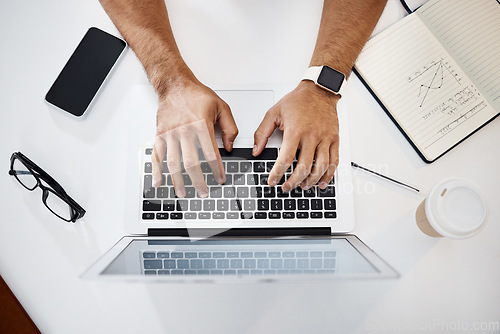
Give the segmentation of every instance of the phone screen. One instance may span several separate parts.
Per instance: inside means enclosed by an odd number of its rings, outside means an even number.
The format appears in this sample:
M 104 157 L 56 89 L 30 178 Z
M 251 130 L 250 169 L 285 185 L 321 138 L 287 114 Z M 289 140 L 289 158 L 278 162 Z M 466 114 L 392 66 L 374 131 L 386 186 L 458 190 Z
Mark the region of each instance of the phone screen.
M 97 28 L 93 27 L 88 30 L 50 89 L 45 97 L 46 101 L 76 116 L 82 116 L 94 98 L 102 84 L 111 70 L 126 46 L 124 41 Z

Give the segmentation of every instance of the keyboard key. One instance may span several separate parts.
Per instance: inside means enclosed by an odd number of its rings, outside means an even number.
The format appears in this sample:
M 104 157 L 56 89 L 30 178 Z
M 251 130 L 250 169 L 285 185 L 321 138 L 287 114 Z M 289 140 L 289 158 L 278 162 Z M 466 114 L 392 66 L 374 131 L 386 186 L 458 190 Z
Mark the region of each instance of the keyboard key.
M 266 171 L 266 167 L 265 162 L 260 161 L 256 161 L 254 162 L 253 163 L 253 171 L 256 172 L 261 173 Z
M 238 219 L 239 217 L 239 213 L 235 212 L 228 212 L 226 215 L 227 219 Z
M 222 212 L 216 212 L 212 213 L 212 218 L 215 219 L 223 219 L 225 218 L 225 214 Z
M 269 209 L 269 200 L 267 199 L 261 199 L 257 200 L 257 207 L 259 211 L 268 211 Z
M 269 161 L 269 163 L 268 161 L 266 165 L 267 167 L 267 172 L 270 172 L 274 166 L 275 162 L 273 161 Z
M 163 213 L 157 213 L 156 215 L 156 219 L 161 220 L 168 220 L 169 218 L 169 214 L 167 213 L 161 212 Z
M 244 268 L 247 269 L 252 269 L 256 268 L 256 260 L 254 259 L 245 259 L 244 262 Z
M 240 172 L 245 173 L 251 172 L 252 168 L 252 163 L 247 161 L 243 162 L 240 162 Z
M 226 179 L 224 183 L 224 185 L 232 185 L 233 183 L 233 175 L 231 174 L 226 174 Z
M 304 197 L 315 197 L 316 195 L 315 189 L 313 186 L 312 188 L 305 190 L 303 190 Z
M 169 198 L 169 188 L 167 187 L 160 187 L 156 189 L 157 193 L 156 196 L 159 198 Z
M 217 181 L 216 181 L 214 176 L 212 175 L 214 174 L 208 174 L 207 176 L 207 180 L 206 182 L 208 186 L 214 185 L 218 185 Z
M 244 174 L 234 174 L 233 179 L 233 184 L 236 185 L 245 185 L 245 180 L 246 178 Z
M 277 258 L 281 257 L 281 252 L 273 251 L 271 251 L 268 253 L 270 258 Z
M 180 269 L 185 269 L 189 268 L 189 260 L 177 260 L 177 268 Z
M 269 174 L 261 174 L 259 179 L 260 185 L 268 185 Z
M 263 271 L 261 270 L 251 270 L 250 273 L 252 275 L 262 275 Z
M 325 218 L 332 219 L 338 218 L 337 217 L 337 216 L 335 211 L 329 211 L 325 212 Z
M 185 188 L 186 192 L 185 198 L 195 198 L 196 194 L 196 191 L 194 187 L 187 187 Z
M 289 193 L 288 192 L 284 192 L 282 189 L 282 187 L 276 187 L 276 191 L 277 197 L 281 198 L 285 198 L 289 197 Z
M 151 212 L 147 213 L 143 213 L 142 215 L 142 219 L 145 220 L 153 220 L 155 218 L 155 214 Z
M 249 196 L 249 188 L 247 187 L 237 187 L 237 198 L 248 198 Z
M 224 270 L 224 275 L 236 275 L 236 270 L 228 269 L 229 270 Z
M 191 200 L 190 203 L 190 211 L 201 211 L 202 207 L 202 202 L 203 201 L 195 199 L 197 200 Z
M 322 267 L 322 259 L 311 259 L 310 262 L 310 268 L 315 269 L 323 268 Z
M 335 210 L 336 208 L 336 200 L 334 199 L 324 199 L 324 206 L 325 210 Z
M 241 257 L 244 258 L 252 258 L 253 256 L 253 252 L 241 252 Z
M 244 210 L 247 211 L 255 211 L 256 209 L 256 201 L 252 199 L 247 199 L 243 201 L 244 206 Z
M 324 253 L 324 257 L 335 257 L 336 255 L 336 251 L 325 251 Z
M 214 211 L 215 209 L 215 200 L 209 199 L 203 201 L 203 210 L 206 211 Z
M 147 269 L 162 269 L 162 260 L 144 260 L 144 268 Z
M 310 218 L 317 219 L 323 218 L 323 216 L 322 212 L 314 211 L 312 212 L 311 212 L 310 216 L 312 217 Z
M 336 260 L 334 259 L 325 259 L 324 262 L 324 268 L 329 268 L 327 269 L 335 268 Z
M 143 211 L 161 211 L 162 206 L 161 204 L 161 200 L 144 200 L 143 203 Z
M 198 214 L 198 219 L 204 219 L 202 220 L 210 219 L 211 216 L 210 213 L 206 212 L 201 212 L 199 213 Z
M 225 269 L 229 268 L 229 260 L 227 259 L 218 259 L 217 262 L 217 268 L 220 269 Z
M 203 267 L 203 260 L 199 259 L 194 259 L 190 260 L 190 268 L 193 269 L 202 269 Z
M 291 251 L 284 251 L 282 254 L 284 258 L 291 258 L 295 257 L 295 252 Z
M 234 187 L 224 187 L 224 198 L 235 198 L 236 194 L 236 191 Z
M 241 200 L 237 199 L 232 199 L 234 200 L 230 200 L 230 207 L 231 211 L 241 211 L 242 209 Z
M 330 186 L 330 185 L 323 190 L 320 189 L 318 192 L 319 193 L 319 197 L 335 197 L 335 190 L 334 186 Z
M 167 180 L 166 184 L 169 186 L 172 186 L 173 184 L 172 178 L 171 175 L 167 175 Z
M 229 209 L 229 200 L 225 199 L 219 199 L 221 200 L 217 200 L 217 210 L 220 211 L 228 211 Z
M 241 219 L 253 219 L 253 213 L 251 212 L 241 212 L 240 217 L 241 215 Z
M 269 218 L 272 219 L 280 219 L 281 217 L 281 212 L 269 212 Z
M 243 260 L 241 259 L 231 259 L 230 262 L 230 268 L 237 269 L 239 269 L 243 267 Z
M 189 175 L 185 174 L 183 174 L 183 178 L 184 184 L 185 186 L 192 185 L 191 179 L 190 179 Z
M 209 189 L 210 193 L 210 197 L 213 198 L 222 198 L 222 187 L 210 187 Z
M 267 256 L 267 252 L 255 252 L 254 255 L 257 258 L 266 258 Z
M 157 255 L 158 258 L 168 258 L 170 257 L 170 253 L 166 252 L 158 252 Z
M 259 176 L 256 174 L 248 174 L 247 177 L 247 185 L 258 185 L 259 183 Z
M 298 198 L 297 203 L 298 210 L 309 210 L 309 200 L 307 199 L 299 199 Z
M 204 263 L 204 269 L 211 269 L 216 268 L 216 260 L 212 259 L 205 259 L 203 265 Z
M 287 269 L 295 269 L 296 267 L 296 260 L 294 259 L 285 259 L 284 262 L 284 268 Z
M 249 275 L 249 270 L 238 270 L 237 273 L 239 275 Z
M 300 251 L 296 252 L 296 257 L 303 257 L 301 258 L 309 257 L 309 252 L 305 251 Z
M 297 212 L 297 219 L 305 219 L 309 218 L 309 213 L 307 212 Z
M 264 197 L 268 198 L 272 198 L 275 197 L 275 188 L 273 187 L 265 186 L 264 188 L 263 186 L 263 191 Z
M 146 162 L 145 165 L 144 172 L 147 173 L 152 173 L 152 163 L 150 162 Z
M 294 199 L 285 199 L 284 202 L 284 209 L 289 211 L 293 211 L 296 210 L 296 200 Z
M 323 209 L 322 200 L 320 199 L 311 199 L 311 209 L 314 210 L 321 210 Z
M 158 275 L 170 275 L 170 271 L 168 270 L 158 270 Z
M 173 220 L 179 220 L 183 218 L 183 214 L 180 212 L 172 212 L 170 215 L 170 219 Z
M 173 200 L 164 200 L 163 203 L 163 211 L 174 211 L 175 209 L 175 201 Z
M 227 163 L 227 167 L 226 171 L 229 173 L 238 173 L 239 171 L 239 163 L 237 162 L 232 161 L 228 161 Z
M 147 155 L 151 155 L 153 150 L 151 149 L 153 148 L 146 148 L 145 151 L 146 156 Z
M 193 220 L 191 219 L 196 219 L 196 213 L 192 212 L 186 212 L 188 213 L 184 213 L 184 219 Z
M 293 212 L 283 212 L 283 218 L 286 219 L 294 219 L 295 217 L 295 213 Z
M 258 212 L 254 213 L 254 218 L 257 219 L 266 219 L 267 217 L 267 213 L 265 212 Z
M 276 211 L 281 211 L 283 207 L 282 204 L 282 200 L 280 199 L 272 199 L 271 202 L 271 210 Z
M 145 275 L 155 275 L 157 274 L 156 270 L 145 270 Z
M 299 187 L 296 188 L 290 191 L 290 196 L 293 197 L 298 198 L 302 197 L 303 193 L 301 188 Z
M 261 198 L 262 196 L 262 187 L 258 186 L 260 187 L 250 187 L 250 197 L 253 198 Z
M 281 269 L 283 265 L 282 259 L 271 259 L 271 268 L 276 269 Z
M 189 210 L 189 201 L 184 199 L 178 199 L 176 202 L 176 211 L 180 211 L 184 212 Z
M 213 255 L 209 252 L 201 252 L 198 254 L 200 258 L 211 258 L 212 256 Z
M 211 169 L 208 163 L 206 162 L 201 162 L 200 165 L 202 172 L 206 174 L 211 172 Z
M 230 258 L 238 258 L 239 256 L 239 252 L 227 252 L 227 257 Z
M 144 252 L 143 254 L 143 258 L 152 259 L 150 258 L 155 258 L 156 256 L 157 255 L 153 252 Z

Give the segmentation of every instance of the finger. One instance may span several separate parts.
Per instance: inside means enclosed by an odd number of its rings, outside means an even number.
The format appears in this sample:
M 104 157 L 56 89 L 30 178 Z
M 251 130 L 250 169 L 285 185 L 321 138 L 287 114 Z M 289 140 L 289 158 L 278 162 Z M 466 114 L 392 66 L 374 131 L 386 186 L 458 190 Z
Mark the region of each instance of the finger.
M 195 122 L 196 133 L 206 161 L 207 161 L 217 182 L 221 184 L 225 182 L 225 175 L 223 167 L 222 161 L 215 137 L 213 125 L 208 123 L 204 120 L 199 121 Z
M 186 195 L 182 173 L 181 160 L 181 156 L 180 145 L 176 137 L 176 130 L 171 130 L 166 133 L 167 155 L 167 165 L 172 178 L 173 183 L 176 195 L 181 198 Z
M 153 187 L 157 187 L 161 186 L 162 181 L 162 177 L 163 159 L 165 155 L 166 147 L 166 143 L 164 139 L 159 135 L 155 136 L 155 140 L 151 157 L 152 166 L 153 180 Z
M 299 186 L 302 181 L 310 174 L 312 167 L 313 160 L 317 145 L 316 143 L 308 143 L 303 145 L 302 145 L 298 159 L 296 167 L 291 175 L 283 185 L 287 189 L 293 189 Z
M 283 175 L 293 162 L 298 147 L 299 141 L 295 136 L 290 134 L 290 132 L 284 132 L 282 145 L 279 152 L 278 157 L 269 175 L 268 182 L 269 185 L 272 186 L 276 185 Z M 283 185 L 283 191 L 289 191 L 293 188 L 288 187 L 285 182 Z
M 203 174 L 201 168 L 198 155 L 198 151 L 196 145 L 196 135 L 193 131 L 193 128 L 188 125 L 183 127 L 180 132 L 180 143 L 182 151 L 182 156 L 184 164 L 185 169 L 189 176 L 193 185 L 200 197 L 205 198 L 208 194 L 208 188 L 205 182 Z
M 330 160 L 330 143 L 324 142 L 325 143 L 320 143 L 316 149 L 315 160 L 311 173 L 307 177 L 301 184 L 301 187 L 305 190 L 309 189 L 312 186 L 316 184 L 325 173 L 328 168 Z
M 267 143 L 268 139 L 272 134 L 277 127 L 276 120 L 277 107 L 275 106 L 269 110 L 264 117 L 264 118 L 257 129 L 254 134 L 254 147 L 252 153 L 253 156 L 258 156 L 264 149 Z
M 319 185 L 320 189 L 325 189 L 334 176 L 334 174 L 339 163 L 339 154 L 338 156 L 339 148 L 339 142 L 337 141 L 331 145 L 329 150 L 330 156 L 329 165 L 326 171 L 319 181 Z
M 218 122 L 221 128 L 222 134 L 222 139 L 224 147 L 227 151 L 231 151 L 233 147 L 234 140 L 238 134 L 238 129 L 229 106 L 226 102 L 220 100 L 218 107 L 218 112 L 219 116 L 218 118 Z

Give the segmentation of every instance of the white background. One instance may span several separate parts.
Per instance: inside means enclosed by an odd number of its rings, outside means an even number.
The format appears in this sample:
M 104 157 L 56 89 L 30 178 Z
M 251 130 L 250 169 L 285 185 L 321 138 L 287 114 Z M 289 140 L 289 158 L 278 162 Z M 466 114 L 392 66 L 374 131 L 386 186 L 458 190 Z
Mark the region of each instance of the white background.
M 131 86 L 149 82 L 133 51 L 128 50 L 93 107 L 84 119 L 78 119 L 48 107 L 43 101 L 44 95 L 87 29 L 96 26 L 114 34 L 118 32 L 97 1 L 42 1 L 3 1 L 0 5 L 0 81 L 1 135 L 0 158 L 3 168 L 0 178 L 0 273 L 43 333 L 193 333 L 247 333 L 284 332 L 288 333 L 435 332 L 500 332 L 500 261 L 499 156 L 500 120 L 495 120 L 442 158 L 430 165 L 424 163 L 357 79 L 352 75 L 340 107 L 348 110 L 350 124 L 352 157 L 354 161 L 426 189 L 444 177 L 455 176 L 467 178 L 478 185 L 488 201 L 490 214 L 486 228 L 474 238 L 462 241 L 426 237 L 415 226 L 414 212 L 422 198 L 417 194 L 362 172 L 354 172 L 354 183 L 357 224 L 354 232 L 402 275 L 398 280 L 358 281 L 316 284 L 208 285 L 184 285 L 104 283 L 83 281 L 78 276 L 125 233 L 123 222 L 124 203 L 126 142 L 134 138 L 132 116 L 121 112 L 120 104 Z M 321 0 L 291 1 L 167 0 L 172 24 L 182 55 L 201 81 L 218 85 L 291 84 L 298 82 L 310 59 L 316 38 L 322 4 Z M 20 150 L 56 178 L 87 211 L 85 218 L 76 224 L 66 224 L 54 217 L 40 202 L 41 193 L 24 191 L 8 173 L 10 154 Z M 398 1 L 390 0 L 377 30 L 401 18 L 404 13 Z M 154 118 L 147 114 L 149 124 L 154 128 Z

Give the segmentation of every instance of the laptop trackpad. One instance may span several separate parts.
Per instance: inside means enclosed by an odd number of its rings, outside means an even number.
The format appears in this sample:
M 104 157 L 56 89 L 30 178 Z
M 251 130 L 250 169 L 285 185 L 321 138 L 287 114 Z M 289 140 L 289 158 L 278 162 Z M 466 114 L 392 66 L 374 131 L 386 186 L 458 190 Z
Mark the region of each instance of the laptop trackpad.
M 237 142 L 251 140 L 253 143 L 253 136 L 255 131 L 258 127 L 267 111 L 274 105 L 274 90 L 215 90 L 219 97 L 225 101 L 230 107 L 237 126 L 239 130 Z M 221 137 L 221 131 L 218 124 L 216 127 L 216 137 L 219 141 Z M 236 142 L 234 146 L 238 146 Z

